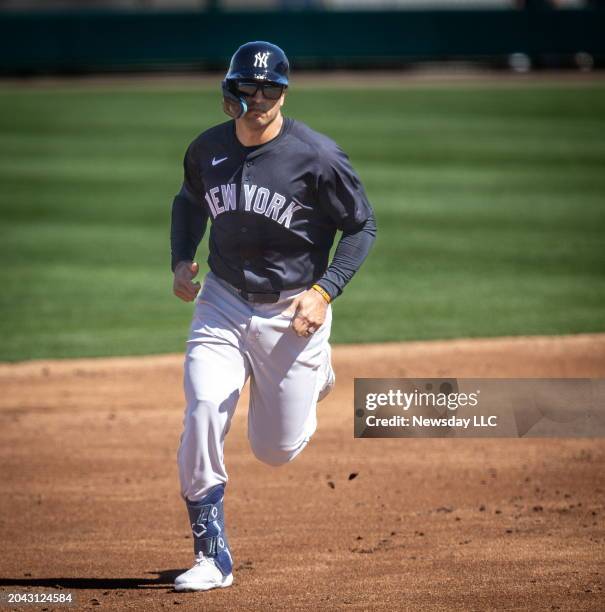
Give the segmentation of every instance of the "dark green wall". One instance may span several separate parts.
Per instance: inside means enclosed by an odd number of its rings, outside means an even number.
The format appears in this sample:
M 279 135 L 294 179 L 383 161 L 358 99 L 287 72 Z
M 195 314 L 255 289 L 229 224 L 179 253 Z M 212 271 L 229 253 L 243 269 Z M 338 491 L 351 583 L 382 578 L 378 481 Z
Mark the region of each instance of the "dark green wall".
M 222 68 L 236 47 L 247 40 L 266 39 L 285 47 L 295 66 L 317 66 L 386 65 L 419 59 L 474 58 L 501 56 L 514 52 L 525 52 L 535 57 L 561 55 L 584 51 L 598 57 L 605 55 L 605 11 L 586 10 L 546 11 L 479 11 L 315 12 L 184 13 L 91 11 L 48 13 L 0 13 L 0 71 L 5 73 L 116 70 L 134 68 L 178 67 L 193 66 Z

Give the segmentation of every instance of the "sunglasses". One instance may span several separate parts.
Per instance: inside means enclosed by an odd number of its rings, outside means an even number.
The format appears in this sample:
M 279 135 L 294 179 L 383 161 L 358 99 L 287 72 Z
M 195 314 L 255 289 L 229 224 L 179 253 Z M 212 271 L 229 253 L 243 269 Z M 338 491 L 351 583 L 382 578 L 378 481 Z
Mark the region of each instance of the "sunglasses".
M 264 97 L 271 100 L 276 100 L 280 98 L 286 86 L 270 82 L 257 82 L 253 81 L 251 82 L 237 82 L 236 86 L 238 93 L 246 97 L 254 97 L 260 88 Z

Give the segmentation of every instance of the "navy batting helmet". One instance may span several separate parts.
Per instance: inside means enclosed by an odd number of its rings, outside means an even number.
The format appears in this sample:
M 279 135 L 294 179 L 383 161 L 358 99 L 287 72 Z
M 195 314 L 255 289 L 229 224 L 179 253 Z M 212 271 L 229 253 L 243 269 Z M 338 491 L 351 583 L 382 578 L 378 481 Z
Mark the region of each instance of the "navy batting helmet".
M 289 82 L 289 62 L 283 50 L 276 45 L 263 41 L 256 41 L 243 44 L 232 56 L 228 71 L 222 83 L 223 101 L 223 109 L 230 117 L 239 118 L 247 111 L 247 103 L 245 99 L 237 94 L 236 82 L 242 80 L 264 81 L 278 84 L 287 87 Z
M 272 43 L 261 41 L 245 43 L 236 51 L 231 60 L 228 72 L 225 78 L 226 81 L 243 79 L 252 80 L 265 80 L 287 86 L 289 74 L 289 62 L 283 50 Z

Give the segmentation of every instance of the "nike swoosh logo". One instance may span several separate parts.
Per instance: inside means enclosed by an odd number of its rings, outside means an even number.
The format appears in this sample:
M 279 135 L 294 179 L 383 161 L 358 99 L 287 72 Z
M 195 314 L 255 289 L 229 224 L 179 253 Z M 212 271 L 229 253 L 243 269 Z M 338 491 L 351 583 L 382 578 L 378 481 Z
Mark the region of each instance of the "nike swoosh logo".
M 228 159 L 228 157 L 224 157 L 219 159 L 217 159 L 213 157 L 212 162 L 212 166 L 215 166 Z

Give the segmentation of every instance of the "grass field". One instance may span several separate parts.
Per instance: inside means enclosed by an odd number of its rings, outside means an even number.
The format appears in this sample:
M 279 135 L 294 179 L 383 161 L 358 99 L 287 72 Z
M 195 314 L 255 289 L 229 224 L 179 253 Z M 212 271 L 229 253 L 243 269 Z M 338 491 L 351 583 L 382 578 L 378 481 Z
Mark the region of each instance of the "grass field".
M 528 334 L 557 334 L 605 330 L 605 86 L 601 84 L 498 87 L 488 85 L 392 88 L 371 91 L 304 87 L 290 92 L 286 112 L 335 138 L 348 153 L 364 182 L 377 213 L 379 236 L 368 262 L 334 306 L 333 342 L 354 342 Z M 117 85 L 113 87 L 29 88 L 3 85 L 0 96 L 0 244 L 2 262 L 0 304 L 0 360 L 182 351 L 192 308 L 172 297 L 168 239 L 171 199 L 180 186 L 182 157 L 188 143 L 204 128 L 223 120 L 215 88 L 139 88 Z M 203 244 L 197 258 L 205 270 L 206 248 Z

